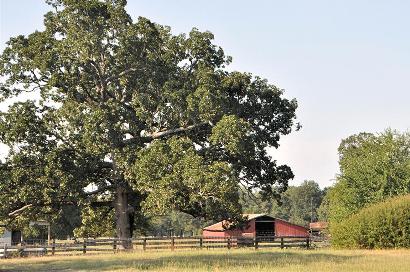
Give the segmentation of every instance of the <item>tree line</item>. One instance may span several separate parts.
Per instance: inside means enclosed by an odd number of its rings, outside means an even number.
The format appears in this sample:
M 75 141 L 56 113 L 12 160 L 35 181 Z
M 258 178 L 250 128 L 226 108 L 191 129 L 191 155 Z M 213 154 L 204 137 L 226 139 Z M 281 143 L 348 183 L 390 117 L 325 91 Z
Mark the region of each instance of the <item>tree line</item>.
M 357 212 L 364 207 L 381 202 L 389 198 L 399 195 L 410 194 L 410 134 L 397 132 L 390 129 L 378 134 L 366 133 L 361 133 L 354 135 L 342 140 L 338 150 L 339 154 L 339 159 L 340 173 L 337 177 L 335 185 L 330 188 L 326 194 L 322 210 L 326 212 L 325 216 L 331 222 L 338 222 Z
M 341 247 L 383 248 L 388 247 L 410 247 L 410 214 L 408 210 L 410 203 L 408 196 L 410 192 L 410 133 L 402 133 L 389 129 L 381 133 L 376 134 L 368 133 L 360 133 L 343 139 L 339 147 L 339 157 L 340 173 L 334 186 L 329 189 L 322 204 L 322 209 L 330 224 L 330 232 L 334 239 L 334 244 Z
M 240 204 L 244 214 L 263 213 L 289 221 L 293 223 L 308 227 L 309 223 L 323 219 L 320 208 L 327 189 L 320 189 L 319 184 L 311 180 L 296 186 L 290 186 L 282 196 L 279 202 L 275 199 L 265 200 L 257 193 L 251 194 L 247 191 L 242 190 L 239 192 L 240 196 Z M 110 237 L 115 236 L 115 226 L 114 213 L 105 213 L 104 219 L 105 224 L 98 224 L 93 220 L 101 220 L 102 214 L 95 215 L 95 210 L 89 210 L 87 216 L 83 217 L 81 209 L 69 207 L 62 212 L 58 218 L 52 225 L 52 232 L 54 237 L 62 239 L 69 237 L 99 237 L 106 236 Z M 139 223 L 135 231 L 134 236 L 194 236 L 202 234 L 202 228 L 216 222 L 215 220 L 208 220 L 194 217 L 185 213 L 176 211 L 172 211 L 167 215 L 145 217 L 138 220 Z M 30 228 L 26 226 L 25 231 L 25 237 L 35 238 L 46 237 L 45 229 L 35 226 Z

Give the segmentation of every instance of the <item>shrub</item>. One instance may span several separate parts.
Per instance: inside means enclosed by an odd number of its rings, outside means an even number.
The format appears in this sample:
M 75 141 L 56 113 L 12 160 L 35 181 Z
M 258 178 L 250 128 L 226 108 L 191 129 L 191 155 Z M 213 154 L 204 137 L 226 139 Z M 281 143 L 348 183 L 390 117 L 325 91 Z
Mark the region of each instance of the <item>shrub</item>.
M 361 210 L 357 213 L 340 222 L 331 224 L 330 229 L 332 240 L 332 246 L 339 248 L 366 248 L 370 249 L 377 248 L 410 248 L 410 194 L 407 195 L 391 198 L 383 202 L 371 205 Z

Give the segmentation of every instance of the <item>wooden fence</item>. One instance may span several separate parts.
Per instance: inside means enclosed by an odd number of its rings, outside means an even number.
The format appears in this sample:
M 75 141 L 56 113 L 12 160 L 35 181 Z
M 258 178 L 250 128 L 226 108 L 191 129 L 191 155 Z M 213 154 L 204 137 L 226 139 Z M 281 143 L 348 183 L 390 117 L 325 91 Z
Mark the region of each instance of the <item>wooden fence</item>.
M 127 240 L 121 240 L 116 238 L 100 239 L 86 239 L 79 241 L 58 241 L 54 240 L 49 244 L 24 244 L 12 246 L 4 244 L 0 250 L 0 257 L 7 258 L 5 257 L 36 255 L 38 256 L 62 254 L 76 254 L 96 253 L 111 252 L 115 253 L 121 251 L 120 244 L 124 241 L 132 244 L 133 250 L 167 250 L 190 249 L 204 249 L 225 248 L 229 249 L 236 248 L 245 247 L 257 249 L 262 248 L 287 248 L 294 247 L 309 248 L 310 244 L 310 238 L 304 237 L 274 237 L 265 236 L 252 238 L 238 237 L 147 237 L 135 238 Z

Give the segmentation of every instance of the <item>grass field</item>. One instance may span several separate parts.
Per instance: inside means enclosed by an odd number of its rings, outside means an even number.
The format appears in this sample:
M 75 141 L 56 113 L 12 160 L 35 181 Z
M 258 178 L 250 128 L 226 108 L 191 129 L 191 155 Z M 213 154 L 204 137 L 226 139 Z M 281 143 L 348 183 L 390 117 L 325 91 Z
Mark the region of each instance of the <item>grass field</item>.
M 410 271 L 410 250 L 332 250 L 328 249 L 316 250 L 264 250 L 237 249 L 233 250 L 202 250 L 166 252 L 140 252 L 96 255 L 33 257 L 29 258 L 0 260 L 0 271 L 233 271 L 237 272 L 244 271 L 285 271 L 289 272 L 298 271 L 344 271 L 348 272 L 357 271 Z

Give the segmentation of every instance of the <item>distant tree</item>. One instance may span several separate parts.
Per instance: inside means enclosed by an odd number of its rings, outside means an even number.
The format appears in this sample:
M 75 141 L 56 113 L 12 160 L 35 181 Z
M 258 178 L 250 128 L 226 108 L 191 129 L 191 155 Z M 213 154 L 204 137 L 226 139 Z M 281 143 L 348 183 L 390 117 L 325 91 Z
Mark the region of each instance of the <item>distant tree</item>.
M 297 186 L 290 186 L 284 195 L 283 200 L 283 205 L 278 216 L 281 216 L 290 221 L 297 224 L 306 225 L 313 221 L 317 221 L 318 217 L 317 211 L 322 201 L 323 193 L 318 184 L 312 180 L 304 181 L 301 185 Z
M 44 16 L 45 29 L 26 36 L 21 35 L 10 39 L 0 58 L 0 99 L 5 100 L 30 92 L 40 92 L 41 100 L 16 103 L 0 116 L 0 140 L 10 148 L 10 154 L 0 166 L 0 203 L 0 219 L 10 224 L 25 224 L 32 218 L 42 218 L 53 221 L 60 210 L 67 206 L 80 206 L 82 211 L 82 221 L 93 226 L 96 233 L 107 231 L 114 225 L 118 238 L 130 238 L 138 224 L 136 219 L 177 210 L 198 217 L 240 220 L 241 209 L 238 199 L 239 184 L 248 190 L 258 189 L 264 198 L 278 198 L 287 187 L 287 182 L 294 176 L 287 165 L 279 165 L 265 152 L 269 146 L 277 148 L 280 136 L 290 133 L 294 127 L 296 101 L 283 98 L 283 91 L 264 80 L 247 73 L 229 72 L 224 69 L 231 62 L 222 49 L 212 43 L 213 34 L 194 29 L 187 35 L 172 35 L 170 29 L 140 17 L 135 23 L 125 11 L 125 0 L 48 0 L 54 9 Z M 124 242 L 122 247 L 129 247 L 130 243 Z
M 53 221 L 51 225 L 51 232 L 54 238 L 61 239 L 65 239 L 68 237 L 74 237 L 74 230 L 79 227 L 80 227 L 81 223 L 81 209 L 76 206 L 67 206 L 62 208 L 59 212 L 58 216 L 56 216 L 56 220 Z
M 306 225 L 310 222 L 318 220 L 318 210 L 321 204 L 325 191 L 322 191 L 319 186 L 315 181 L 310 180 L 308 181 L 304 181 L 301 185 L 295 186 L 290 186 L 284 194 L 283 194 L 279 204 L 268 200 L 263 200 L 256 193 L 254 197 L 246 197 L 246 193 L 242 199 L 244 210 L 250 213 L 266 213 L 292 222 L 297 224 Z
M 240 193 L 240 203 L 242 207 L 244 213 L 249 214 L 254 214 L 261 213 L 273 215 L 275 210 L 277 210 L 277 206 L 278 204 L 276 200 L 268 199 L 263 199 L 259 193 L 250 193 L 246 191 L 241 190 Z
M 187 214 L 179 212 L 174 211 L 167 215 L 162 216 L 158 217 L 154 217 L 149 220 L 149 225 L 147 233 L 148 235 L 161 236 L 166 236 L 170 235 L 179 236 L 202 235 L 201 231 L 203 227 L 210 225 L 212 222 L 193 217 Z
M 339 149 L 339 156 L 340 174 L 334 187 L 330 189 L 327 198 L 328 204 L 328 216 L 330 221 L 338 222 L 366 206 L 370 204 L 379 202 L 396 195 L 405 194 L 410 193 L 410 135 L 407 133 L 402 134 L 387 129 L 385 132 L 378 135 L 367 133 L 362 133 L 348 137 L 341 142 Z
M 330 193 L 329 193 L 332 188 L 333 187 L 327 187 L 322 190 L 322 195 L 323 195 L 321 203 L 318 209 L 317 208 L 317 213 L 318 221 L 322 221 L 327 222 L 329 221 L 329 199 Z

